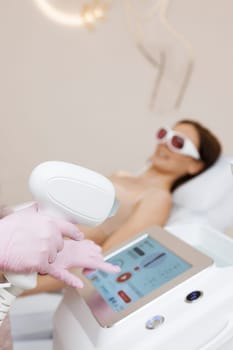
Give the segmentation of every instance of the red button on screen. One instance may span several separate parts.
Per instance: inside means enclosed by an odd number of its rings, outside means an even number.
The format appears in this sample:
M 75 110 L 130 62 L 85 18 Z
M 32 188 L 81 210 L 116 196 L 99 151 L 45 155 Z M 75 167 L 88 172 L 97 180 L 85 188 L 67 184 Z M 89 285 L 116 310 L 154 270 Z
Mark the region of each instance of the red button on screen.
M 127 303 L 131 302 L 131 299 L 125 292 L 121 290 L 121 291 L 118 292 L 118 295 L 123 299 L 125 303 Z
M 117 282 L 122 283 L 120 282 L 124 282 L 130 279 L 132 275 L 131 273 L 127 272 L 123 274 L 122 273 L 119 277 L 118 275 Z

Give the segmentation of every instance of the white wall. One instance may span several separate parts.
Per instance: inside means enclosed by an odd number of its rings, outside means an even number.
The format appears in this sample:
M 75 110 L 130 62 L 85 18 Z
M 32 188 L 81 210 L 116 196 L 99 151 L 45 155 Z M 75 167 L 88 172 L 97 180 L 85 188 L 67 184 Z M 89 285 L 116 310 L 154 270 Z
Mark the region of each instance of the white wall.
M 226 152 L 233 153 L 233 145 L 231 139 L 232 114 L 233 110 L 232 102 L 233 80 L 232 66 L 233 50 L 232 41 L 233 25 L 232 18 L 233 4 L 232 0 L 172 0 L 169 12 L 170 21 L 192 42 L 196 55 L 196 64 L 191 83 L 180 112 L 167 118 L 156 115 L 148 110 L 148 105 L 155 74 L 150 66 L 137 50 L 134 45 L 133 39 L 128 30 L 120 1 L 116 1 L 106 22 L 99 24 L 93 33 L 83 29 L 64 27 L 50 21 L 36 7 L 33 0 L 9 0 L 0 2 L 0 41 L 1 45 L 0 68 L 0 87 L 1 101 L 0 105 L 1 125 L 0 133 L 1 145 L 0 160 L 2 165 L 0 175 L 2 201 L 12 204 L 29 199 L 30 195 L 27 188 L 27 179 L 33 167 L 40 162 L 49 159 L 58 159 L 72 162 L 86 166 L 106 174 L 116 169 L 136 170 L 141 166 L 152 150 L 154 131 L 158 125 L 172 122 L 180 116 L 195 116 L 213 129 L 223 141 Z

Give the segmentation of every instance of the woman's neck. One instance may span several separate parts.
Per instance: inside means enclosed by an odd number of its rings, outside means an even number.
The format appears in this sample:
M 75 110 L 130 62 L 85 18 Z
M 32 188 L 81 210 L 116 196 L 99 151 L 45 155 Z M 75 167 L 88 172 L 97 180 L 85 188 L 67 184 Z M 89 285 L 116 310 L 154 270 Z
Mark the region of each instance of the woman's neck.
M 169 191 L 171 191 L 172 186 L 174 182 L 176 179 L 173 174 L 166 173 L 152 167 L 150 167 L 143 173 L 140 176 L 141 178 L 147 180 L 145 181 L 149 181 L 159 187 L 165 189 Z

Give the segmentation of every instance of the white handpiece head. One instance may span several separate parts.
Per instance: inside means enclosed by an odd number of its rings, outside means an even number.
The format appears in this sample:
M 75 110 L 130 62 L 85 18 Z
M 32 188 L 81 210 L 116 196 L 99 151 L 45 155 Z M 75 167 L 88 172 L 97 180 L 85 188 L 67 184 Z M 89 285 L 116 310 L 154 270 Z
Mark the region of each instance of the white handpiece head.
M 115 190 L 113 185 L 110 180 L 98 173 L 89 169 L 76 165 L 60 161 L 48 161 L 38 165 L 32 172 L 29 179 L 29 184 L 30 190 L 35 200 L 39 203 L 39 207 L 44 211 L 50 212 L 50 214 L 61 217 L 73 223 L 89 226 L 95 226 L 100 224 L 115 213 L 118 207 L 118 203 L 115 196 Z

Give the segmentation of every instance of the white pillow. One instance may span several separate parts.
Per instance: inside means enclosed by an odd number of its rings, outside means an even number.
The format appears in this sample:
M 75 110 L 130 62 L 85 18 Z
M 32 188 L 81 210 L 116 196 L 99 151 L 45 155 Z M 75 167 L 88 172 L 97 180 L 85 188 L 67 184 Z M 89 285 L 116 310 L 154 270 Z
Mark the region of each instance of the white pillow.
M 232 175 L 230 163 L 233 159 L 233 157 L 227 156 L 221 156 L 217 162 L 210 168 L 201 174 L 182 185 L 175 190 L 173 194 L 173 201 L 176 206 L 180 207 L 184 207 L 190 210 L 199 212 L 207 211 L 212 208 L 215 207 L 218 202 L 222 202 L 221 203 L 219 210 L 225 210 L 224 205 L 224 199 L 227 195 L 228 201 L 227 205 L 229 210 L 229 191 L 232 195 L 232 217 L 233 215 L 233 175 Z

